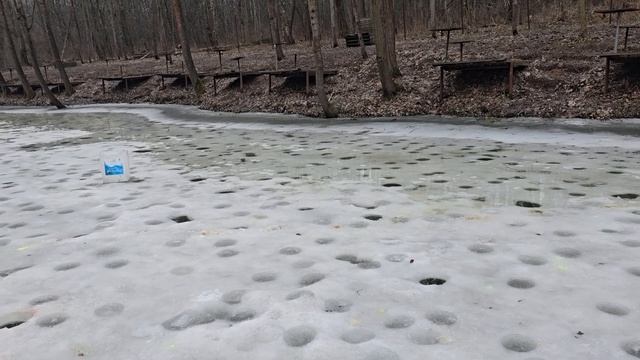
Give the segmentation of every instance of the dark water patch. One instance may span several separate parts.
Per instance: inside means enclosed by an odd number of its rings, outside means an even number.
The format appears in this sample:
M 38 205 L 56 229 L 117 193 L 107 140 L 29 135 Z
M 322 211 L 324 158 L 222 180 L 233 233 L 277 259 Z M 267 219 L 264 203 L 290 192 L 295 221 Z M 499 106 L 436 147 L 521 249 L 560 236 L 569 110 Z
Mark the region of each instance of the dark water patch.
M 428 277 L 430 278 L 425 278 L 419 281 L 420 284 L 429 286 L 432 285 L 442 285 L 446 283 L 446 279 L 436 278 Z

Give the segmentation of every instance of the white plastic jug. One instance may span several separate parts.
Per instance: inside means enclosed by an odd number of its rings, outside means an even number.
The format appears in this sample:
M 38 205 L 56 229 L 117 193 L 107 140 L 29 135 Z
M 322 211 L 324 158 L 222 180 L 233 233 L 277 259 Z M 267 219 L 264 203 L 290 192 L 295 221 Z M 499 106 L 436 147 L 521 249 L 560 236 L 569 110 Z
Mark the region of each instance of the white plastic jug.
M 125 182 L 130 180 L 130 170 L 129 155 L 127 151 L 119 151 L 121 152 L 106 153 L 102 153 L 100 159 L 101 157 L 100 165 L 104 183 Z

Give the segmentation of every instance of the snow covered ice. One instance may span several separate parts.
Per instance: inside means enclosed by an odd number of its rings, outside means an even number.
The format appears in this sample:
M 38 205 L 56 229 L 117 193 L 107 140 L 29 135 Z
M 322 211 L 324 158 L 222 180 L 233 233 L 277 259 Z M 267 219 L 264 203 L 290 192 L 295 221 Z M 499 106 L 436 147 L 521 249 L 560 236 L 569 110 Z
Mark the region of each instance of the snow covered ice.
M 195 109 L 183 120 L 168 108 L 106 107 L 65 111 L 19 110 L 0 113 L 0 353 L 1 360 L 60 359 L 524 359 L 640 359 L 640 142 L 637 137 L 598 132 L 589 134 L 559 130 L 499 129 L 457 125 L 365 123 L 315 125 L 308 123 L 274 124 L 216 118 L 203 121 Z M 99 154 L 129 150 L 132 173 L 130 182 L 103 184 Z

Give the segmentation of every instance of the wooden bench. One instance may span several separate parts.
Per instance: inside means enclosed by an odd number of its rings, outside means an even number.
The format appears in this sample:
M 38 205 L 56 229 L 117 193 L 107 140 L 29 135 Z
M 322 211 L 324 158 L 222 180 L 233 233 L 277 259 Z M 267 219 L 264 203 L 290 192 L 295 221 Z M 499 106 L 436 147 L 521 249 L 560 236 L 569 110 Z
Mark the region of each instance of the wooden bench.
M 621 26 L 620 23 L 621 15 L 627 13 L 635 12 L 640 11 L 640 9 L 632 7 L 622 7 L 624 8 L 615 9 L 609 8 L 611 9 L 603 9 L 595 10 L 594 13 L 605 15 L 608 14 L 610 15 L 615 14 L 616 16 L 616 22 L 615 26 L 616 30 L 614 44 L 614 52 L 618 52 L 619 38 L 619 34 Z
M 627 49 L 629 33 L 630 29 L 636 29 L 640 28 L 640 25 L 621 25 L 620 28 L 625 30 L 624 45 L 624 50 L 626 50 Z
M 609 93 L 610 77 L 610 71 L 611 63 L 637 63 L 640 67 L 640 52 L 630 53 L 619 53 L 606 53 L 601 55 L 601 58 L 605 58 L 605 93 Z
M 525 64 L 503 58 L 497 59 L 489 59 L 454 62 L 446 62 L 434 63 L 434 67 L 440 67 L 440 100 L 444 100 L 444 78 L 445 72 L 460 71 L 485 71 L 506 70 L 508 75 L 507 80 L 507 91 L 510 97 L 513 92 L 514 71 L 526 68 Z
M 132 76 L 125 76 L 105 77 L 101 77 L 97 79 L 101 80 L 103 94 L 106 93 L 106 86 L 105 82 L 123 82 L 127 91 L 129 90 L 129 83 L 136 83 L 150 79 L 154 75 L 134 75 Z
M 442 28 L 434 28 L 430 29 L 434 34 L 437 32 L 446 32 L 446 40 L 445 55 L 445 59 L 448 59 L 449 48 L 450 42 L 450 35 L 452 31 L 461 31 L 464 29 L 461 27 L 444 27 Z
M 360 45 L 360 38 L 358 34 L 349 34 L 345 36 L 346 46 L 347 47 L 359 47 Z M 371 34 L 367 32 L 363 32 L 361 35 L 365 46 L 370 46 L 375 44 L 375 43 Z
M 455 45 L 459 45 L 460 57 L 460 61 L 463 61 L 463 49 L 465 44 L 467 44 L 475 42 L 475 40 L 453 40 L 455 41 L 451 41 L 450 44 Z
M 271 93 L 272 85 L 272 77 L 298 78 L 304 77 L 306 82 L 306 92 L 309 93 L 310 89 L 310 80 L 315 79 L 316 75 L 315 70 L 308 70 L 296 69 L 294 70 L 266 71 L 263 73 L 268 75 L 269 93 Z M 324 78 L 329 77 L 337 75 L 339 73 L 335 70 L 324 70 Z

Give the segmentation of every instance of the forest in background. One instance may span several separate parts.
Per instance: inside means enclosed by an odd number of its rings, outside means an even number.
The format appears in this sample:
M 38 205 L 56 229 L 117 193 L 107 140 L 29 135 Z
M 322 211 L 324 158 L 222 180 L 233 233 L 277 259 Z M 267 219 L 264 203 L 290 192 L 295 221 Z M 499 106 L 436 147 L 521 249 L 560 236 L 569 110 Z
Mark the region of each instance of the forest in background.
M 62 59 L 84 61 L 125 58 L 147 54 L 160 55 L 173 52 L 180 43 L 170 0 L 18 0 L 23 6 L 34 42 L 45 62 L 53 61 L 47 41 L 47 32 L 41 7 L 35 5 L 41 1 L 48 7 L 51 29 L 60 48 Z M 243 46 L 274 43 L 273 34 L 278 38 L 275 42 L 288 44 L 311 40 L 311 28 L 307 0 L 181 0 L 188 24 L 185 28 L 195 48 L 230 46 Z M 427 33 L 431 28 L 458 25 L 473 28 L 511 23 L 514 13 L 512 5 L 515 1 L 520 24 L 527 25 L 527 11 L 534 21 L 555 20 L 575 15 L 581 3 L 585 3 L 585 11 L 590 12 L 591 8 L 608 6 L 610 0 L 393 0 L 393 5 L 397 37 L 402 38 Z M 371 18 L 371 0 L 318 0 L 318 13 L 321 38 L 326 41 L 340 40 L 344 35 L 356 33 L 356 18 Z M 0 69 L 12 67 L 7 46 L 7 34 L 3 31 L 0 37 Z M 15 33 L 19 31 L 12 5 L 13 0 L 4 0 L 10 25 Z M 29 64 L 26 47 L 20 36 L 16 38 L 20 59 L 25 64 Z M 272 33 L 272 25 L 276 25 L 277 34 Z
M 74 87 L 67 73 L 71 67 L 105 61 L 132 61 L 148 59 L 165 59 L 177 55 L 183 57 L 182 64 L 199 94 L 207 91 L 198 77 L 201 65 L 196 70 L 190 49 L 199 52 L 214 49 L 234 49 L 237 53 L 250 52 L 258 46 L 273 46 L 279 59 L 287 58 L 287 49 L 295 49 L 297 57 L 300 47 L 306 47 L 315 56 L 306 65 L 319 71 L 315 78 L 322 80 L 323 61 L 332 47 L 344 47 L 344 35 L 368 32 L 376 39 L 373 53 L 366 50 L 362 41 L 361 58 L 355 56 L 348 62 L 338 54 L 329 60 L 342 77 L 345 66 L 367 66 L 366 58 L 372 55 L 379 74 L 378 88 L 387 100 L 400 91 L 405 92 L 409 90 L 400 70 L 405 59 L 397 59 L 396 43 L 405 46 L 415 40 L 426 41 L 441 34 L 430 29 L 448 27 L 462 27 L 469 33 L 480 34 L 489 42 L 492 35 L 487 29 L 508 27 L 514 36 L 524 29 L 534 29 L 526 34 L 543 33 L 557 23 L 579 27 L 582 35 L 586 35 L 595 8 L 638 6 L 637 1 L 607 0 L 135 0 L 2 0 L 0 23 L 0 68 L 4 73 L 0 83 L 6 83 L 7 68 L 13 71 L 23 67 L 27 75 L 21 77 L 27 99 L 37 95 L 26 87 L 34 76 L 45 85 L 48 80 L 46 65 L 57 68 L 60 81 L 65 83 L 65 95 L 72 96 Z M 316 90 L 325 115 L 332 116 L 338 113 L 329 106 L 322 81 Z M 51 104 L 64 106 L 44 87 Z M 500 44 L 495 44 L 496 53 L 504 52 Z M 40 69 L 44 65 L 45 75 Z

